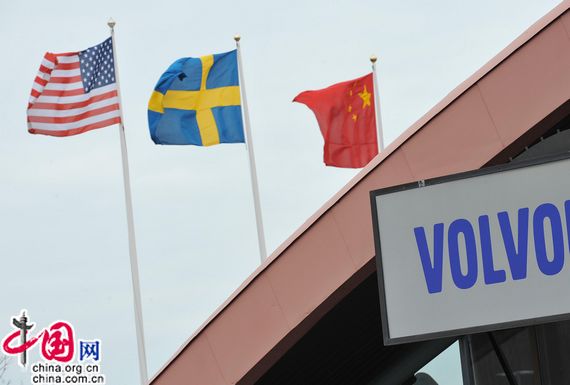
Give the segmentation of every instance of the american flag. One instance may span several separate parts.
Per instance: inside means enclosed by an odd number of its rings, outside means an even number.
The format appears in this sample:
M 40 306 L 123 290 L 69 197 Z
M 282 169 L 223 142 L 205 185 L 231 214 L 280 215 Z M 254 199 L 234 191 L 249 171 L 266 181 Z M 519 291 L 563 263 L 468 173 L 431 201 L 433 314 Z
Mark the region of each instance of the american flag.
M 91 130 L 108 126 L 113 124 L 120 123 L 120 110 L 113 54 L 112 38 L 109 38 L 102 43 L 83 51 L 59 54 L 46 53 L 34 82 L 27 111 L 28 131 L 33 134 L 41 134 L 55 136 L 67 136 L 79 134 Z

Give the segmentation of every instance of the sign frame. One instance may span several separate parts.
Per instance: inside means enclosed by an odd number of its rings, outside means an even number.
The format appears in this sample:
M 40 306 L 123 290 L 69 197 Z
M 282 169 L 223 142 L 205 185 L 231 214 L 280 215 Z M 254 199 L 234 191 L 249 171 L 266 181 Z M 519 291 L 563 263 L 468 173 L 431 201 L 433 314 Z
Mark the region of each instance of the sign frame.
M 383 341 L 385 346 L 414 342 L 432 340 L 441 338 L 458 337 L 465 335 L 520 327 L 531 326 L 547 323 L 570 320 L 570 312 L 561 314 L 497 323 L 492 323 L 484 325 L 420 334 L 410 336 L 390 338 L 387 311 L 387 305 L 382 258 L 378 211 L 377 206 L 377 196 L 415 189 L 466 179 L 551 163 L 570 159 L 570 151 L 551 155 L 542 156 L 523 161 L 516 161 L 511 163 L 496 165 L 470 171 L 452 174 L 393 186 L 370 191 L 370 198 L 371 206 L 376 268 L 377 272 Z

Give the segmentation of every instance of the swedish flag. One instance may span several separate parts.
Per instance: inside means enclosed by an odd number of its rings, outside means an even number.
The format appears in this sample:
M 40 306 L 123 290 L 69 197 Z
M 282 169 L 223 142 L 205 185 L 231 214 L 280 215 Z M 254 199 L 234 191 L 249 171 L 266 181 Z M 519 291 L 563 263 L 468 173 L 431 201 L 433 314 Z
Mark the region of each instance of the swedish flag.
M 148 109 L 148 118 L 151 137 L 155 144 L 208 146 L 221 143 L 244 143 L 244 134 L 241 110 L 239 81 L 237 65 L 237 50 L 196 58 L 182 58 L 173 63 L 160 78 L 150 99 Z

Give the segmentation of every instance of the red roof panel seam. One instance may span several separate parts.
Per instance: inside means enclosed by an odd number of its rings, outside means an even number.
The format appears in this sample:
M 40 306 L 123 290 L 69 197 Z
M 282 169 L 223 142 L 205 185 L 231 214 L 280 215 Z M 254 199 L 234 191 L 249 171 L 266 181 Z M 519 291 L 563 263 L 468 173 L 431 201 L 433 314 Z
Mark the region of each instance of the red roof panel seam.
M 213 348 L 208 336 L 208 333 L 204 333 L 204 336 L 215 363 L 218 371 L 223 379 L 227 385 L 231 385 L 232 383 L 226 377 Z
M 411 165 L 412 164 L 408 157 L 407 153 L 406 152 L 406 147 L 404 142 L 401 147 L 402 147 L 402 152 L 403 158 L 408 169 L 414 180 L 418 180 L 423 179 L 423 178 L 415 173 L 414 173 L 413 169 Z
M 503 148 L 503 149 L 507 147 L 504 140 L 501 135 L 494 118 L 489 108 L 487 101 L 486 101 L 478 81 L 474 86 L 478 94 L 481 99 L 487 113 L 493 126 L 499 140 Z
M 287 316 L 277 294 L 273 285 L 273 283 L 270 276 L 267 277 L 268 284 L 271 290 L 272 294 L 285 322 L 290 329 L 295 326 L 297 325 L 292 325 L 289 321 Z
M 351 252 L 347 242 L 346 239 L 345 235 L 343 233 L 335 215 L 334 211 L 330 211 L 332 212 L 326 213 L 331 215 L 334 224 L 337 230 L 340 235 L 342 243 L 343 244 L 347 254 L 349 257 L 352 263 L 353 269 L 353 273 L 357 271 L 358 269 L 358 265 L 357 261 Z
M 570 41 L 570 32 L 568 28 L 569 27 L 565 25 L 567 24 L 563 22 L 563 21 L 562 19 L 562 24 L 568 38 Z M 561 20 L 562 18 L 565 14 L 564 13 L 561 17 Z

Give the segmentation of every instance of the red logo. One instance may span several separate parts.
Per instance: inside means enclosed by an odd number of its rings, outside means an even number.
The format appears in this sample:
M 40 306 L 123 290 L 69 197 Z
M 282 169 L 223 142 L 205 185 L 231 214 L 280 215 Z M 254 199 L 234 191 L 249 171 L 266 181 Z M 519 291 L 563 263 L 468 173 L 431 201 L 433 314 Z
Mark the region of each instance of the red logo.
M 12 324 L 18 329 L 6 336 L 2 341 L 2 347 L 5 353 L 9 355 L 20 355 L 20 366 L 26 366 L 26 354 L 27 350 L 33 347 L 37 342 L 41 340 L 41 354 L 44 359 L 48 361 L 69 362 L 73 359 L 75 347 L 74 344 L 74 332 L 73 327 L 70 323 L 63 321 L 56 321 L 35 336 L 28 339 L 28 331 L 34 328 L 35 324 L 28 324 L 28 319 L 23 310 L 20 319 L 12 318 Z M 13 341 L 19 337 L 19 343 Z

